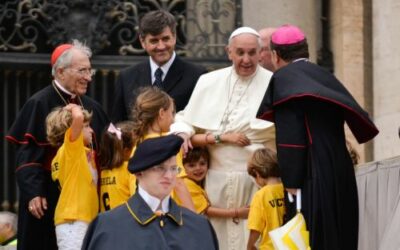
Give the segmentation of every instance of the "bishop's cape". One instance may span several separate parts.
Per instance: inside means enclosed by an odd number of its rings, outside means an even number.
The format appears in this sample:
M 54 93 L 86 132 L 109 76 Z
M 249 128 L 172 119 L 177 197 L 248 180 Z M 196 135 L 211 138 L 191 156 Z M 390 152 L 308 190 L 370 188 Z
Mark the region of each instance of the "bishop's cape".
M 302 208 L 307 223 L 307 227 L 311 229 L 311 244 L 314 249 L 357 249 L 358 231 L 358 203 L 357 190 L 354 169 L 351 159 L 346 147 L 344 125 L 345 121 L 360 144 L 373 138 L 379 132 L 367 114 L 357 103 L 348 91 L 331 73 L 320 67 L 307 61 L 303 60 L 291 63 L 275 72 L 271 79 L 270 83 L 258 112 L 258 117 L 275 123 L 277 152 L 283 182 L 286 188 L 301 188 L 303 193 Z

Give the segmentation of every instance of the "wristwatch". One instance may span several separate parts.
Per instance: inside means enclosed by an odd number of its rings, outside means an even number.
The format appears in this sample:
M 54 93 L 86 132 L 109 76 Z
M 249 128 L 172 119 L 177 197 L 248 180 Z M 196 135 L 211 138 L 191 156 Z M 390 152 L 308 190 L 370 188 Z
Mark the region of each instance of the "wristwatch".
M 217 144 L 221 143 L 221 139 L 219 134 L 215 134 L 214 136 L 215 144 Z

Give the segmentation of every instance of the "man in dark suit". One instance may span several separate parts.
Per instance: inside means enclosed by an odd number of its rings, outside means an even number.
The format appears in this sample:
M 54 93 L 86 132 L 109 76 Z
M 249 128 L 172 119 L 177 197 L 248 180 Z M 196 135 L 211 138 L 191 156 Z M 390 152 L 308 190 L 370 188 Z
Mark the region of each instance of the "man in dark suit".
M 139 26 L 139 34 L 141 45 L 149 55 L 149 59 L 132 67 L 122 70 L 117 80 L 111 117 L 114 122 L 129 119 L 131 107 L 135 100 L 140 87 L 149 86 L 153 85 L 162 89 L 166 92 L 174 99 L 177 111 L 183 110 L 189 99 L 197 81 L 201 74 L 206 72 L 205 68 L 183 61 L 174 51 L 176 43 L 176 22 L 173 16 L 168 12 L 161 10 L 146 13 L 141 20 Z

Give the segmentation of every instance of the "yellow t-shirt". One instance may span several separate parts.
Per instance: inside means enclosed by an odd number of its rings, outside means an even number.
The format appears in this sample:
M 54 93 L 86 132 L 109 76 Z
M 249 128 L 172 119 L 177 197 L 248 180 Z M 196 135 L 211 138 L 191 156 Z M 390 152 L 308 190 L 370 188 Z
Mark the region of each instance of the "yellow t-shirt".
M 100 208 L 102 212 L 112 209 L 124 203 L 135 193 L 136 185 L 136 177 L 128 171 L 128 161 L 124 161 L 122 166 L 110 169 L 105 169 L 101 171 L 100 186 Z
M 267 185 L 262 188 L 256 192 L 253 198 L 251 203 L 250 210 L 248 218 L 248 229 L 258 231 L 261 235 L 261 239 L 259 247 L 260 250 L 269 249 L 274 249 L 272 242 L 268 234 L 268 232 L 282 225 L 283 223 L 283 217 L 285 212 L 284 199 L 284 189 L 282 184 L 277 184 L 273 185 Z
M 55 211 L 54 221 L 56 225 L 78 220 L 84 221 L 89 223 L 96 217 L 99 208 L 98 206 L 97 185 L 93 178 L 88 161 L 90 159 L 93 170 L 91 171 L 96 171 L 94 157 L 89 157 L 86 155 L 91 153 L 89 149 L 84 147 L 83 138 L 83 132 L 79 135 L 78 139 L 73 142 L 69 140 L 71 131 L 69 128 L 65 133 L 63 145 L 58 150 L 56 155 L 52 161 L 51 169 L 52 171 L 52 179 L 60 184 L 61 191 Z
M 207 195 L 204 189 L 195 182 L 189 178 L 184 176 L 183 180 L 190 193 L 193 202 L 196 210 L 198 214 L 203 214 L 205 211 L 210 205 Z

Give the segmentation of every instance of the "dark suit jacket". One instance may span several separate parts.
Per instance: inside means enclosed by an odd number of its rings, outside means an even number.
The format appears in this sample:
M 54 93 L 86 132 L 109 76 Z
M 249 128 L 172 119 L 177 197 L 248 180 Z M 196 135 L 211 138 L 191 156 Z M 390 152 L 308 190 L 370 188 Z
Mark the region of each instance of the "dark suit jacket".
M 140 87 L 152 86 L 150 62 L 147 59 L 146 61 L 122 70 L 116 82 L 114 97 L 114 101 L 112 110 L 111 119 L 115 122 L 126 120 L 130 117 L 131 108 L 135 101 Z M 177 55 L 163 82 L 163 90 L 169 94 L 174 99 L 176 106 L 176 111 L 183 110 L 190 98 L 191 94 L 200 75 L 207 71 L 204 67 L 195 65 L 184 61 Z
M 179 206 L 171 199 L 168 213 L 156 216 L 140 195 L 136 193 L 126 203 L 106 212 L 99 214 L 91 224 L 88 229 L 82 246 L 82 250 L 106 250 L 115 249 L 122 250 L 135 249 L 158 250 L 181 250 L 185 249 L 198 250 L 219 250 L 218 243 L 215 232 L 207 218 Z

